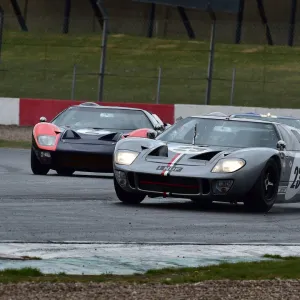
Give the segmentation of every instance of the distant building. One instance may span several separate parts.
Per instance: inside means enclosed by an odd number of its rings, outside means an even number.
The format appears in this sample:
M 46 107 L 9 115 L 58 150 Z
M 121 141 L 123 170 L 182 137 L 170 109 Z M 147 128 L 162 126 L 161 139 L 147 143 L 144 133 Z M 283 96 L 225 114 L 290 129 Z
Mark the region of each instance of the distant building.
M 147 36 L 148 24 L 151 5 L 143 3 L 137 3 L 130 0 L 104 0 L 105 5 L 110 17 L 110 29 L 111 33 L 120 34 L 127 34 L 143 36 Z M 25 16 L 29 31 L 41 31 L 54 33 L 58 33 L 62 32 L 65 4 L 65 0 L 17 0 L 22 12 Z M 264 0 L 266 14 L 268 19 L 273 40 L 275 44 L 287 44 L 292 0 Z M 187 33 L 177 9 L 164 6 L 157 6 L 156 13 L 156 18 L 154 24 L 154 36 L 175 38 L 182 37 L 187 37 Z M 89 33 L 97 31 L 101 29 L 93 11 L 90 0 L 71 0 L 71 7 L 70 24 L 69 29 L 70 33 Z M 256 0 L 245 0 L 244 21 L 242 39 L 242 43 L 265 44 L 266 42 L 265 27 L 262 23 L 258 10 Z M 230 43 L 234 42 L 235 36 L 237 16 L 222 14 L 217 14 L 217 42 L 223 42 Z M 210 31 L 210 19 L 205 12 L 186 10 L 197 39 L 208 40 Z M 5 29 L 19 30 L 19 26 L 10 2 L 10 0 L 3 0 L 1 4 L 5 11 Z M 300 44 L 300 27 L 296 23 L 295 38 L 295 44 Z M 300 25 L 300 6 L 296 15 L 296 22 L 299 20 Z

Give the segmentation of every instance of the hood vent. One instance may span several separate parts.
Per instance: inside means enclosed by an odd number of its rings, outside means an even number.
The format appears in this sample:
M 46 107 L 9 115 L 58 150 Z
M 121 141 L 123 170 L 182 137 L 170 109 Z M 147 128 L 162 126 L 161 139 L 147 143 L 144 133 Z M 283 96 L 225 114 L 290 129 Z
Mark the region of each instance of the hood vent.
M 214 157 L 221 152 L 223 151 L 209 151 L 211 152 L 207 152 L 205 153 L 199 154 L 190 158 L 191 159 L 195 159 L 200 160 L 209 161 Z
M 80 135 L 74 131 L 70 129 L 67 129 L 62 138 L 65 139 L 81 139 Z
M 155 156 L 164 157 L 168 157 L 168 146 L 164 145 L 162 145 L 151 152 L 150 151 L 149 156 Z
M 120 133 L 114 132 L 112 133 L 106 134 L 100 137 L 98 140 L 109 141 L 117 141 L 121 138 L 122 134 Z

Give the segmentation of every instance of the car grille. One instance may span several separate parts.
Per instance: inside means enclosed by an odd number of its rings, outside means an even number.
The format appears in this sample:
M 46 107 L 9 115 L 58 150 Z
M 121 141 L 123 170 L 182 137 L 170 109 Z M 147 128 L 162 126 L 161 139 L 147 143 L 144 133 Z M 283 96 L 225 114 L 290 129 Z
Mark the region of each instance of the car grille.
M 168 176 L 153 175 L 137 173 L 136 176 L 139 189 L 144 191 L 157 192 L 163 193 L 163 192 L 176 194 L 187 195 L 196 195 L 200 193 L 200 185 L 198 180 L 193 178 Z

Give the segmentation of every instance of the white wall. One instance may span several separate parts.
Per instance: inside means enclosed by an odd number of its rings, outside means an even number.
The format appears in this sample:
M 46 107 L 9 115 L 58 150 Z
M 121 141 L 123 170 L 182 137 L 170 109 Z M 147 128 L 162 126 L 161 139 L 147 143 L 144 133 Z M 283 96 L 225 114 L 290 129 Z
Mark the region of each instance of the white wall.
M 3 125 L 19 125 L 19 98 L 0 98 L 0 124 Z
M 201 115 L 213 112 L 221 112 L 226 114 L 243 113 L 251 112 L 264 114 L 269 113 L 275 115 L 300 117 L 300 109 L 285 109 L 271 108 L 249 107 L 227 106 L 195 105 L 191 105 L 175 104 L 175 121 L 179 116 L 184 117 Z

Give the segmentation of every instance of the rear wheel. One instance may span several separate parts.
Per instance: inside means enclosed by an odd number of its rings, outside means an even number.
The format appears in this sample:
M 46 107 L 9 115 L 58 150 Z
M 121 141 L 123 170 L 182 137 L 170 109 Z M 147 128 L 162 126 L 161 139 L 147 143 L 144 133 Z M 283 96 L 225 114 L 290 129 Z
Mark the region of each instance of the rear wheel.
M 63 168 L 59 168 L 61 169 L 57 169 L 56 171 L 58 175 L 63 176 L 72 176 L 75 171 L 73 169 Z
M 33 149 L 31 149 L 31 169 L 33 173 L 33 174 L 38 175 L 45 175 L 49 172 L 50 168 L 48 166 L 41 164 L 36 155 Z
M 245 200 L 244 203 L 246 210 L 252 212 L 268 212 L 273 206 L 276 201 L 280 178 L 280 173 L 277 164 L 274 159 L 270 159 L 266 164 L 259 177 L 256 183 Z
M 125 191 L 119 184 L 115 178 L 114 179 L 114 185 L 115 191 L 119 200 L 124 203 L 127 204 L 138 204 L 142 202 L 145 199 L 146 195 L 142 194 L 134 193 Z

